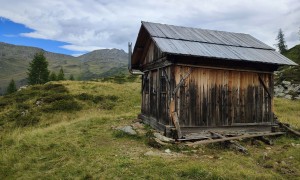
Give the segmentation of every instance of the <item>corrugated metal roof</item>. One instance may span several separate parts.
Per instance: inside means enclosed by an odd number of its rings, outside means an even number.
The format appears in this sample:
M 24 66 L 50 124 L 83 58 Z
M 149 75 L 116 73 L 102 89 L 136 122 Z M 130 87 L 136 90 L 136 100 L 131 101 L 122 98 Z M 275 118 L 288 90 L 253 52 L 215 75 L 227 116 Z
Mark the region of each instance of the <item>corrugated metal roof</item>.
M 218 31 L 184 27 L 169 25 L 146 22 L 142 22 L 143 25 L 150 34 L 154 41 L 161 50 L 166 53 L 182 55 L 186 55 L 206 57 L 233 60 L 240 60 L 258 62 L 285 65 L 298 65 L 277 52 L 272 48 L 253 37 L 247 34 Z

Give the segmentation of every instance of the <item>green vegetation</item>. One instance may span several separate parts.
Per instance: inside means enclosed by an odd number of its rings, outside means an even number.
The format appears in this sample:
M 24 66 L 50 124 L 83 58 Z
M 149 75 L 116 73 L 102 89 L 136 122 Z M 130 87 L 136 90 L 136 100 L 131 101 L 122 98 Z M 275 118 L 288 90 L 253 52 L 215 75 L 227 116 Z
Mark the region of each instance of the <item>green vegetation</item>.
M 280 30 L 279 28 L 278 34 L 276 40 L 279 42 L 275 45 L 278 47 L 280 53 L 282 54 L 286 53 L 287 49 L 287 46 L 285 40 L 284 35 L 281 28 Z
M 43 85 L 35 85 L 28 88 L 6 96 L 0 97 L 0 149 L 1 153 L 0 160 L 0 179 L 297 179 L 300 175 L 300 140 L 292 137 L 286 136 L 274 139 L 274 147 L 257 142 L 253 144 L 249 141 L 241 141 L 242 145 L 248 148 L 250 155 L 245 155 L 218 145 L 202 146 L 194 149 L 179 146 L 167 147 L 172 151 L 171 155 L 164 153 L 165 148 L 156 149 L 150 146 L 146 136 L 130 136 L 113 129 L 113 127 L 131 124 L 140 111 L 140 77 L 123 77 L 110 78 L 100 82 L 64 81 L 47 83 Z M 275 99 L 275 107 L 276 113 L 282 121 L 291 123 L 293 127 L 299 128 L 299 119 L 300 101 L 294 101 L 279 99 Z M 158 155 L 146 157 L 145 152 L 152 151 Z M 121 78 L 123 83 L 118 83 Z M 145 130 L 149 130 L 148 125 Z
M 55 72 L 51 72 L 49 77 L 49 81 L 56 81 L 57 80 L 57 76 Z
M 69 77 L 72 73 L 76 80 L 89 80 L 95 78 L 100 78 L 109 76 L 113 76 L 119 74 L 120 72 L 124 73 L 128 72 L 127 67 L 127 62 L 128 58 L 126 53 L 122 50 L 114 49 L 105 49 L 101 50 L 98 50 L 76 57 L 44 51 L 44 55 L 49 63 L 48 67 L 50 71 L 58 73 L 61 67 L 64 70 L 65 78 Z M 15 80 L 16 84 L 26 84 L 26 81 L 28 65 L 36 53 L 44 50 L 32 47 L 24 46 L 19 46 L 0 42 L 0 60 L 1 64 L 0 79 L 0 94 L 4 94 L 7 87 L 12 78 Z
M 33 60 L 30 62 L 28 72 L 28 84 L 32 85 L 39 84 L 43 84 L 49 81 L 49 74 L 50 73 L 48 69 L 48 62 L 45 57 L 43 52 L 40 52 L 35 54 Z
M 65 80 L 65 76 L 62 66 L 57 76 L 57 79 L 58 81 Z
M 6 94 L 10 94 L 16 92 L 17 90 L 17 88 L 14 80 L 12 79 L 7 88 L 6 93 Z

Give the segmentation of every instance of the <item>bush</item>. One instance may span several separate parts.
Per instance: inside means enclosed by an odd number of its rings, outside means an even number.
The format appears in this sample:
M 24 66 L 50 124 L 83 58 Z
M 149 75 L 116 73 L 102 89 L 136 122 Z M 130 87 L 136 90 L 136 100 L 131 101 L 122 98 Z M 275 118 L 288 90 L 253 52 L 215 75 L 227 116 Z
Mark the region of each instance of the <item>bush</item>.
M 42 101 L 46 103 L 51 103 L 56 101 L 67 100 L 73 100 L 73 97 L 71 95 L 65 94 L 52 94 L 50 95 L 49 95 L 43 98 L 41 98 Z
M 7 116 L 7 119 L 12 122 L 15 122 L 15 125 L 18 127 L 22 127 L 34 125 L 38 123 L 39 122 L 39 118 L 32 112 L 28 110 L 13 110 L 9 112 Z
M 100 105 L 100 108 L 103 109 L 108 110 L 112 110 L 116 105 L 116 103 L 115 102 L 107 101 L 106 102 L 102 102 Z
M 52 103 L 48 106 L 45 106 L 43 109 L 44 112 L 52 112 L 59 111 L 68 112 L 75 111 L 83 109 L 82 108 L 79 103 L 73 100 L 58 100 L 60 101 L 56 101 Z
M 80 100 L 86 101 L 87 100 L 93 100 L 94 99 L 93 95 L 91 95 L 86 93 L 82 93 L 76 96 L 76 98 Z
M 51 83 L 44 85 L 44 89 L 43 87 L 44 90 L 53 91 L 57 93 L 67 93 L 68 91 L 66 87 L 60 84 L 52 84 Z
M 3 98 L 1 98 L 0 101 L 0 108 L 3 108 L 13 103 L 7 99 Z

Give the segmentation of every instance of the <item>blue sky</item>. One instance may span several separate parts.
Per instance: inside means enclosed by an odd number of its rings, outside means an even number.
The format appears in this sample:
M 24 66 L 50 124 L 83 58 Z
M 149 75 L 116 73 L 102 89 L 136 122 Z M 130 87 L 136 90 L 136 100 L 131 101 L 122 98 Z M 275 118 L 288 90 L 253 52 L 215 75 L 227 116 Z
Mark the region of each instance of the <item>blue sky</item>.
M 49 51 L 74 55 L 83 54 L 97 49 L 112 48 L 122 49 L 127 51 L 127 45 L 129 41 L 135 43 L 138 32 L 142 21 L 154 22 L 175 25 L 207 29 L 233 32 L 237 32 L 249 34 L 269 45 L 275 48 L 276 38 L 279 28 L 283 30 L 288 49 L 300 43 L 299 37 L 300 21 L 300 0 L 232 0 L 228 1 L 220 0 L 183 0 L 185 1 L 171 0 L 154 1 L 152 0 L 125 0 L 121 1 L 117 0 L 53 0 L 49 1 L 33 0 L 19 1 L 21 0 L 0 0 L 1 7 L 0 12 L 2 19 L 0 23 L 0 40 L 8 43 L 33 46 L 39 47 Z
M 59 53 L 64 54 L 72 55 L 81 54 L 85 52 L 66 50 L 68 49 L 61 48 L 61 46 L 68 45 L 70 45 L 68 43 L 52 40 L 51 40 L 36 38 L 27 37 L 22 35 L 24 33 L 29 33 L 35 31 L 31 29 L 22 24 L 16 23 L 13 22 L 7 19 L 3 18 L 0 17 L 1 18 L 0 23 L 0 41 L 3 42 L 18 45 L 30 46 L 35 47 L 41 48 L 47 51 Z

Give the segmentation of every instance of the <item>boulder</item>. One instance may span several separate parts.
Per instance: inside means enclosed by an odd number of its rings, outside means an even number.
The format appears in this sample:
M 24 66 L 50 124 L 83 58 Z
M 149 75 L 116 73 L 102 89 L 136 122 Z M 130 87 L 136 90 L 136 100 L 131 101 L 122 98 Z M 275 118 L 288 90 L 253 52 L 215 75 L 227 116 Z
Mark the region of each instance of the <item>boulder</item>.
M 283 93 L 280 93 L 276 94 L 276 97 L 283 97 L 287 94 Z
M 285 86 L 290 86 L 291 84 L 291 82 L 289 81 L 282 81 L 282 85 Z
M 117 129 L 120 130 L 128 134 L 132 135 L 136 135 L 137 134 L 136 131 L 135 132 L 131 126 L 125 126 Z
M 163 142 L 172 142 L 175 140 L 164 136 L 159 133 L 154 133 L 153 135 L 158 139 Z
M 292 100 L 290 99 L 292 99 L 292 95 L 287 94 L 287 95 L 284 96 L 284 98 Z

